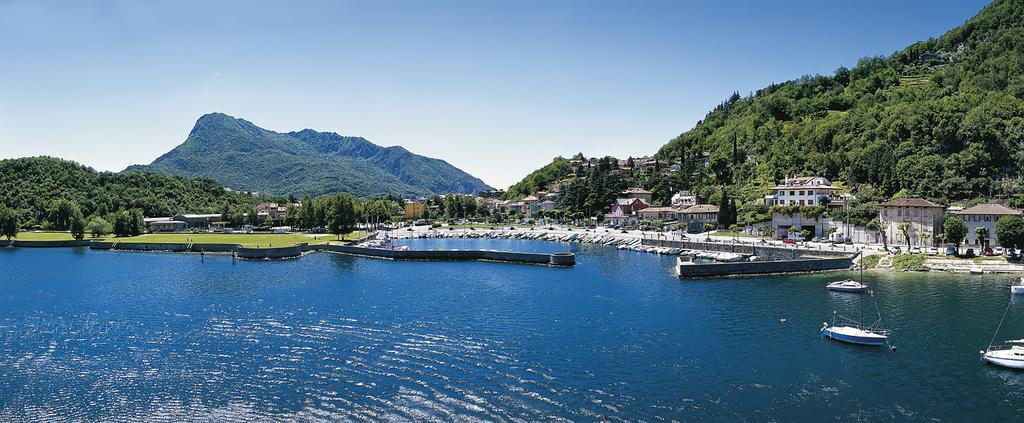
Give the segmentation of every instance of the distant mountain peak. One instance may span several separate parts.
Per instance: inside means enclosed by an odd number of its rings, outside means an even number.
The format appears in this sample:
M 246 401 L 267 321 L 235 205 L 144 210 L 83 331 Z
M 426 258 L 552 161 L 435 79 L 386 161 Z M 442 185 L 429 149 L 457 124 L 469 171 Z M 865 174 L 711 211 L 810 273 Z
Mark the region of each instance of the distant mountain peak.
M 143 170 L 183 176 L 208 178 L 233 189 L 295 195 L 346 192 L 362 196 L 391 195 L 409 197 L 448 193 L 473 193 L 490 188 L 487 184 L 442 160 L 416 155 L 399 146 L 381 147 L 361 137 L 344 136 L 333 132 L 320 132 L 308 128 L 293 132 L 281 133 L 264 129 L 246 120 L 218 112 L 205 114 L 198 119 L 185 142 L 161 156 L 149 165 L 130 166 L 126 171 Z

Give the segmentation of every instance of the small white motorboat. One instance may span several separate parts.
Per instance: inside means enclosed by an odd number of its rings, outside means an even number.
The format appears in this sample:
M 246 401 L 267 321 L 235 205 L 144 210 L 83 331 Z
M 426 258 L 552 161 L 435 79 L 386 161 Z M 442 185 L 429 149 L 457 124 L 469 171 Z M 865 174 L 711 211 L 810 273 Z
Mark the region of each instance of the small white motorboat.
M 986 351 L 981 351 L 982 356 L 982 360 L 995 365 L 1015 369 L 1024 369 L 1024 343 L 1024 339 L 1005 341 L 1010 347 L 991 347 Z
M 840 281 L 832 282 L 825 286 L 830 290 L 840 292 L 861 292 L 869 286 L 853 280 L 842 280 Z
M 1018 280 L 1017 284 L 1011 286 L 1011 294 L 1013 295 L 1024 294 L 1024 277 L 1023 277 Z

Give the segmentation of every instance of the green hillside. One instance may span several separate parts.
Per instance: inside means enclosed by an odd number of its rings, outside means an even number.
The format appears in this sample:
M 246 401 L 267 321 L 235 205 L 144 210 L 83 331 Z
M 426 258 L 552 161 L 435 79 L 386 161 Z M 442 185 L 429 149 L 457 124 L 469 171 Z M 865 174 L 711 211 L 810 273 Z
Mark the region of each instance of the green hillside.
M 142 170 L 195 178 L 209 178 L 237 190 L 266 192 L 275 194 L 310 195 L 345 192 L 360 196 L 394 195 L 407 197 L 446 193 L 472 193 L 491 188 L 481 181 L 443 161 L 413 154 L 401 147 L 380 147 L 360 137 L 350 137 L 306 129 L 298 132 L 280 133 L 263 129 L 247 121 L 214 112 L 200 118 L 184 143 L 157 159 L 150 165 L 129 167 L 126 172 Z
M 877 214 L 877 202 L 893 196 L 921 196 L 944 204 L 976 201 L 983 197 L 1006 197 L 1014 205 L 1024 205 L 1024 190 L 1019 181 L 1024 164 L 1024 11 L 1024 0 L 997 0 L 961 26 L 935 39 L 919 42 L 887 57 L 869 57 L 860 60 L 852 69 L 840 68 L 830 75 L 815 75 L 769 86 L 747 96 L 735 94 L 709 112 L 694 128 L 670 140 L 654 156 L 679 170 L 662 169 L 654 173 L 623 172 L 631 185 L 639 185 L 654 192 L 656 202 L 663 202 L 675 190 L 693 190 L 706 200 L 716 204 L 726 189 L 741 202 L 743 220 L 765 219 L 768 210 L 760 201 L 772 185 L 790 175 L 819 175 L 844 182 L 858 195 L 856 221 Z M 509 190 L 517 194 L 537 188 L 537 183 L 572 175 L 585 180 L 587 172 L 571 171 L 561 158 L 534 173 Z M 572 204 L 563 202 L 562 207 L 571 210 Z
M 944 203 L 1001 194 L 1022 200 L 1018 181 L 1024 161 L 1020 146 L 1024 140 L 1024 1 L 995 1 L 967 23 L 937 38 L 916 43 L 890 56 L 863 58 L 852 69 L 840 68 L 831 75 L 808 76 L 765 88 L 747 97 L 733 96 L 711 112 L 693 128 L 672 140 L 658 151 L 659 158 L 679 161 L 706 151 L 711 152 L 710 175 L 712 184 L 745 186 L 749 201 L 766 192 L 767 186 L 787 175 L 810 174 L 841 180 L 860 188 L 867 184 L 884 196 L 901 195 L 920 196 Z

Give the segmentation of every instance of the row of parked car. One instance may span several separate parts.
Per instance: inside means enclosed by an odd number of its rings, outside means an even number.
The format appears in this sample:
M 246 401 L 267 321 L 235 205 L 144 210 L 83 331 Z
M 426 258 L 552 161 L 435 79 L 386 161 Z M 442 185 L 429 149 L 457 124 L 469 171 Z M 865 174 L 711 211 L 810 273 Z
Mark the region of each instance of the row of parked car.
M 888 249 L 893 254 L 901 254 L 905 252 L 911 254 L 926 254 L 931 256 L 940 255 L 940 249 L 936 247 L 928 247 L 924 249 L 918 246 L 913 246 L 905 250 L 899 246 L 893 246 Z M 1005 249 L 1001 247 L 992 248 L 986 247 L 979 252 L 985 256 L 1004 256 L 1015 257 L 1021 252 L 1012 248 Z M 975 257 L 977 255 L 974 248 L 967 248 L 962 256 L 954 245 L 950 245 L 945 248 L 944 255 L 951 256 Z

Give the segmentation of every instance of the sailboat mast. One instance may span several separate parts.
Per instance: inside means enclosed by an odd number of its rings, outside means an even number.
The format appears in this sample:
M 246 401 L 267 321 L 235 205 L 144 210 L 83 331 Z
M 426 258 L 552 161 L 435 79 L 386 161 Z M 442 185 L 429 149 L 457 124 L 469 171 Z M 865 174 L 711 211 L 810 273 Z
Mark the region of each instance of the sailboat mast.
M 861 293 L 860 298 L 860 319 L 859 324 L 863 329 L 864 325 L 864 316 L 863 299 L 864 293 Z

